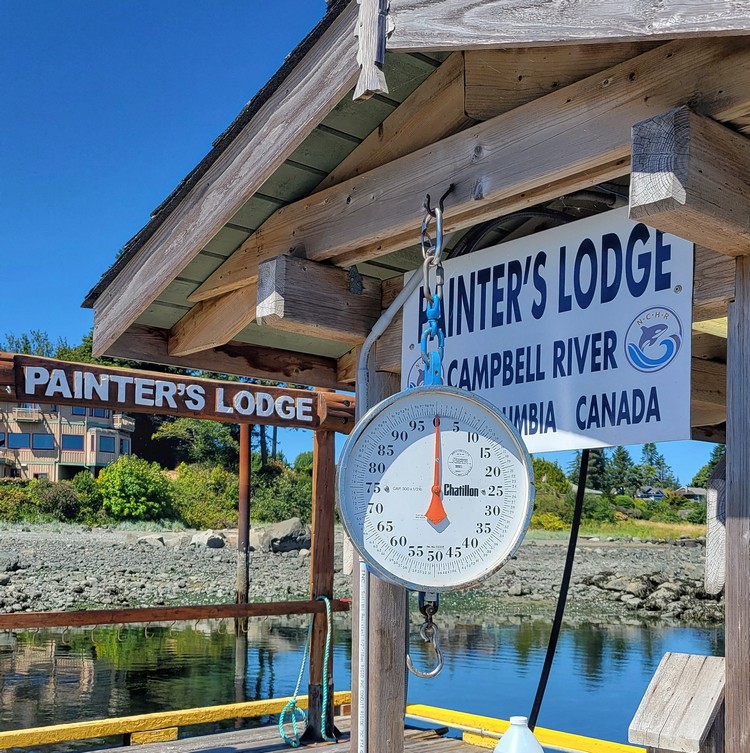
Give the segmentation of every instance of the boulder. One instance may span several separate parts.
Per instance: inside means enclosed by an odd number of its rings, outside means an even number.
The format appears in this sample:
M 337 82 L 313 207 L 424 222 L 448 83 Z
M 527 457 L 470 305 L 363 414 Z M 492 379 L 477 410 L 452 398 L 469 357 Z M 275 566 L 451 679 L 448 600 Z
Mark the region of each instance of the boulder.
M 251 528 L 249 536 L 249 544 L 252 551 L 268 553 L 267 552 L 271 551 L 271 536 L 268 530 L 263 528 Z
M 137 543 L 140 544 L 144 544 L 155 547 L 164 547 L 165 545 L 164 539 L 162 535 L 149 535 L 138 538 Z
M 225 540 L 223 536 L 209 529 L 209 530 L 197 533 L 192 536 L 190 544 L 193 546 L 203 547 L 216 549 L 225 547 Z
M 311 534 L 309 528 L 302 524 L 299 518 L 293 518 L 273 525 L 268 532 L 270 536 L 271 544 L 271 551 L 275 553 L 283 552 L 298 551 L 301 549 L 310 549 L 311 545 Z

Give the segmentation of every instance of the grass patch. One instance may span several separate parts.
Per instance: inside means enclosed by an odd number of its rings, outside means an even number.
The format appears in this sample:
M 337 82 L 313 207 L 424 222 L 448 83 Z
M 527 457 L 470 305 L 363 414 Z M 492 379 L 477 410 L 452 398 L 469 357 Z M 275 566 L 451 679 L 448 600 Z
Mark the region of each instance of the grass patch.
M 637 537 L 643 539 L 677 539 L 684 535 L 693 538 L 706 535 L 706 526 L 684 522 L 672 523 L 644 520 L 629 520 L 615 523 L 600 523 L 588 521 L 584 521 L 581 526 L 581 534 L 616 538 Z M 526 539 L 541 540 L 568 540 L 570 527 L 563 531 L 528 530 Z

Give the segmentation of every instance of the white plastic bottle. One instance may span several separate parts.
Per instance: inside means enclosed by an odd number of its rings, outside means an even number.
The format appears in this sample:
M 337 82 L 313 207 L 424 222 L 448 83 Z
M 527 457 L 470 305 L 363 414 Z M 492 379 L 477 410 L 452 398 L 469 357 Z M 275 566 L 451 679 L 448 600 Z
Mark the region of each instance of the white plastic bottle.
M 527 727 L 528 719 L 524 716 L 512 716 L 510 719 L 510 726 L 498 742 L 494 749 L 494 753 L 544 753 L 543 749 L 535 737 L 532 731 Z

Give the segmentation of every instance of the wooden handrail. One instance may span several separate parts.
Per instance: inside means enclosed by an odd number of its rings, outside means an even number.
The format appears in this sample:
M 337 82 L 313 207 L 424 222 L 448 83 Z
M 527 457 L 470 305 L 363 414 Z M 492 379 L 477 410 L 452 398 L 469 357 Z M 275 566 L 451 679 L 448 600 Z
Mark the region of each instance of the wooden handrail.
M 207 619 L 220 619 L 244 617 L 277 616 L 325 612 L 325 606 L 322 601 L 312 600 L 239 604 L 221 604 L 190 606 L 176 606 L 68 611 L 31 612 L 7 614 L 0 615 L 0 630 L 109 625 L 136 623 L 187 621 Z M 350 606 L 349 601 L 333 600 L 331 609 L 335 612 L 349 611 Z

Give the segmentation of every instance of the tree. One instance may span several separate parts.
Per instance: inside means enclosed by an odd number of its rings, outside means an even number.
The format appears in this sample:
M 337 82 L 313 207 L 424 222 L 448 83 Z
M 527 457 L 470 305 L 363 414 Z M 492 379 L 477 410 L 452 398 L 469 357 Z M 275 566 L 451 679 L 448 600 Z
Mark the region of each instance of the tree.
M 134 455 L 123 455 L 114 463 L 102 469 L 97 479 L 101 492 L 104 510 L 114 518 L 120 520 L 155 520 L 170 514 L 172 505 L 172 496 L 170 483 L 160 466 L 155 463 L 150 463 Z
M 589 459 L 586 486 L 593 489 L 608 492 L 607 483 L 607 459 L 603 448 L 594 448 L 589 451 Z
M 647 443 L 643 445 L 641 463 L 642 484 L 667 488 L 677 488 L 679 483 L 673 471 L 666 461 L 663 455 L 658 451 L 655 443 Z
M 726 448 L 724 444 L 718 444 L 713 447 L 711 454 L 707 463 L 700 468 L 691 481 L 691 485 L 702 488 L 706 488 L 710 477 L 715 467 L 725 454 Z
M 568 465 L 568 478 L 572 483 L 577 485 L 579 480 L 581 460 L 581 451 L 576 451 L 574 456 Z
M 570 483 L 558 463 L 539 457 L 533 457 L 532 460 L 535 482 L 537 493 L 551 492 L 557 494 L 565 495 L 570 488 Z
M 212 466 L 218 465 L 227 470 L 237 471 L 239 466 L 239 430 L 237 425 L 183 417 L 163 422 L 152 436 L 153 440 L 170 440 L 176 443 L 175 448 L 178 459 L 184 462 L 206 464 Z
M 639 486 L 639 480 L 635 471 L 636 467 L 628 451 L 622 446 L 616 446 L 608 460 L 607 467 L 607 485 L 609 489 L 613 490 L 618 494 L 628 494 L 632 496 Z
M 31 330 L 27 333 L 22 333 L 19 337 L 12 334 L 6 334 L 5 340 L 0 343 L 0 350 L 13 353 L 19 353 L 44 357 L 54 357 L 57 351 L 62 348 L 67 348 L 67 342 L 61 338 L 55 343 L 52 341 L 47 332 L 39 330 Z

